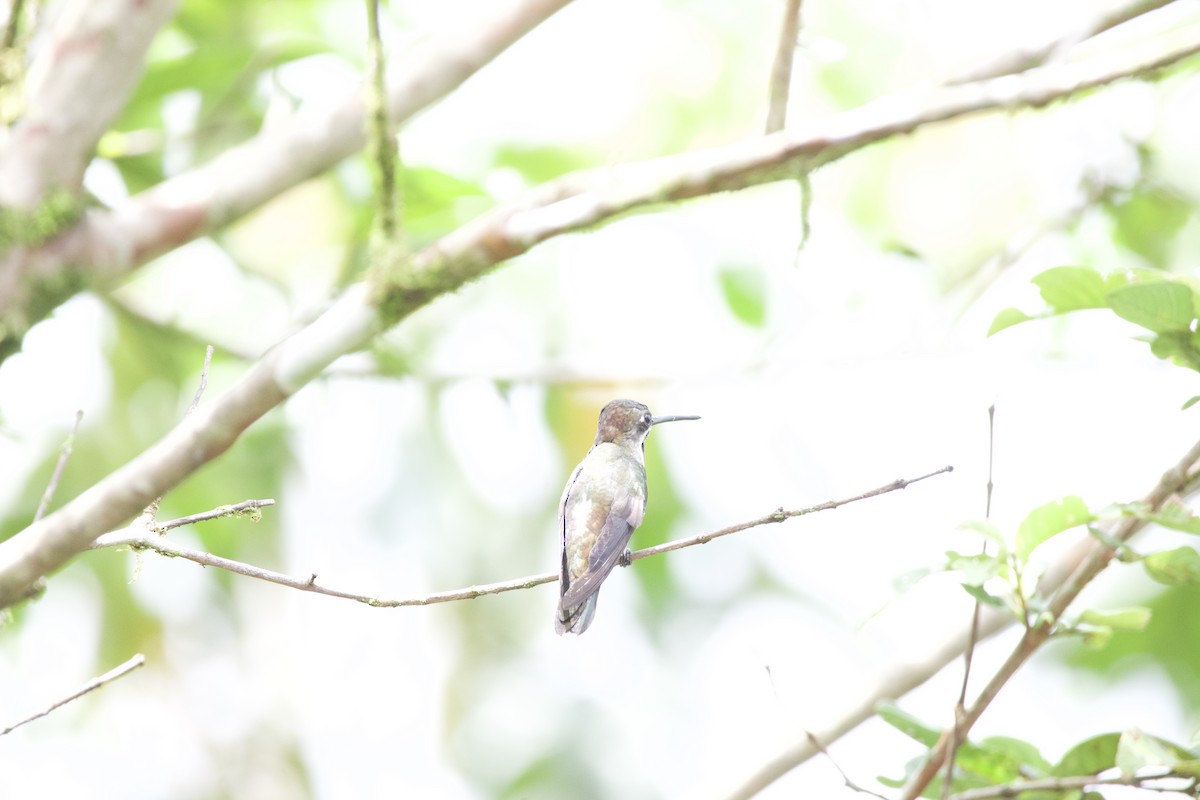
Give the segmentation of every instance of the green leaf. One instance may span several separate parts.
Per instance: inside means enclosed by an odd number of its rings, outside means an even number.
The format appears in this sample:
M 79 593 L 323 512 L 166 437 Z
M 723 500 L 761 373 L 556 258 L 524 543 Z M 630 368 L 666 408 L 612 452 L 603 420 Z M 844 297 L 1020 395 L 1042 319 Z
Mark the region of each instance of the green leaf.
M 1186 546 L 1149 554 L 1143 560 L 1143 565 L 1147 573 L 1152 579 L 1167 585 L 1200 585 L 1200 554 L 1195 549 Z
M 1116 765 L 1124 775 L 1132 775 L 1139 769 L 1152 766 L 1170 767 L 1180 759 L 1171 747 L 1157 739 L 1146 735 L 1135 728 L 1122 733 L 1118 745 L 1116 755 Z
M 899 707 L 895 702 L 888 700 L 882 700 L 876 704 L 876 712 L 882 720 L 906 735 L 927 747 L 932 747 L 938 741 L 941 731 L 923 723 L 913 716 Z
M 727 304 L 735 317 L 744 323 L 753 327 L 762 327 L 766 317 L 766 282 L 762 272 L 753 268 L 721 268 L 718 277 L 722 292 Z
M 1142 188 L 1123 203 L 1111 208 L 1110 212 L 1115 220 L 1113 238 L 1115 242 L 1140 255 L 1151 265 L 1160 268 L 1166 268 L 1171 244 L 1178 232 L 1190 217 L 1192 211 L 1190 203 L 1161 188 L 1152 186 Z
M 989 520 L 969 520 L 958 525 L 959 529 L 977 533 L 996 544 L 999 550 L 998 556 L 1003 558 L 1007 551 L 1007 543 L 1003 534 L 997 526 Z
M 1009 327 L 1034 319 L 1017 308 L 1009 307 L 1002 310 L 997 314 L 988 330 L 987 335 L 991 336 Z
M 981 586 L 987 581 L 1003 573 L 1005 565 L 995 557 L 985 554 L 963 555 L 953 551 L 947 551 L 947 569 L 960 573 L 963 583 L 974 586 Z
M 1014 763 L 1021 765 L 1021 773 L 1029 777 L 1039 777 L 1050 773 L 1052 766 L 1042 755 L 1035 745 L 1029 742 L 1011 737 L 1001 736 L 992 736 L 984 739 L 977 744 L 980 748 L 990 752 L 1004 754 Z
M 1043 299 L 1058 313 L 1062 313 L 1076 310 L 1106 307 L 1106 288 L 1104 278 L 1095 270 L 1083 267 L 1063 266 L 1046 270 L 1032 279 L 1033 283 L 1038 286 Z
M 1107 610 L 1103 611 L 1092 609 L 1085 610 L 1080 617 L 1080 621 L 1084 623 L 1131 631 L 1143 631 L 1151 621 L 1152 613 L 1149 608 L 1141 607 L 1131 607 L 1131 608 Z
M 1171 281 L 1131 284 L 1112 291 L 1107 296 L 1108 305 L 1118 316 L 1157 333 L 1188 332 L 1195 317 L 1192 290 L 1184 284 Z
M 1129 515 L 1155 523 L 1170 529 L 1200 536 L 1200 518 L 1193 514 L 1189 508 L 1176 500 L 1170 500 L 1157 512 L 1149 511 L 1144 504 L 1130 504 L 1121 507 L 1123 512 Z
M 1190 408 L 1198 402 L 1200 402 L 1200 395 L 1198 395 L 1190 398 L 1182 405 L 1181 410 L 1186 410 Z
M 975 599 L 986 605 L 1001 609 L 1006 609 L 1008 605 L 1005 599 L 990 593 L 980 586 L 963 583 L 962 588 Z
M 1052 770 L 1053 774 L 1060 777 L 1097 774 L 1116 765 L 1117 748 L 1121 737 L 1119 733 L 1109 733 L 1090 738 L 1072 747 Z
M 1055 535 L 1074 527 L 1090 522 L 1095 518 L 1079 496 L 1067 496 L 1035 509 L 1023 520 L 1018 529 L 1014 548 L 1017 556 L 1021 561 L 1025 561 L 1036 547 Z

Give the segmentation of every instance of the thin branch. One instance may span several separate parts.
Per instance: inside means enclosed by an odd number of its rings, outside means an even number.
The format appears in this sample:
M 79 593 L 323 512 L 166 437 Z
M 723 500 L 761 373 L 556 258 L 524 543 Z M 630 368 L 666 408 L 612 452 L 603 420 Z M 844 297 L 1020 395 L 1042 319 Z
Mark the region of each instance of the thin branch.
M 189 406 L 184 415 L 185 419 L 195 411 L 207 386 L 208 374 L 214 350 L 213 345 L 207 345 L 198 387 Z M 161 494 L 153 500 L 142 512 L 143 521 L 150 527 L 152 527 L 162 500 Z
M 128 3 L 99 0 L 76 0 L 67 4 L 56 17 L 25 76 L 25 104 L 20 118 L 10 127 L 0 150 L 0 205 L 32 210 L 51 190 L 77 191 L 100 136 L 107 131 L 126 103 L 141 75 L 144 56 L 156 34 L 172 15 L 179 0 L 146 0 L 131 7 Z
M 364 89 L 364 105 L 369 150 L 375 162 L 375 171 L 377 220 L 380 232 L 386 242 L 395 241 L 398 226 L 396 191 L 397 148 L 394 137 L 391 133 L 387 110 L 384 61 L 384 56 L 379 27 L 379 0 L 366 0 L 368 31 L 368 50 L 367 71 Z
M 854 782 L 833 758 L 819 740 L 812 732 L 805 730 L 805 734 L 811 745 L 829 761 L 842 778 L 845 786 L 850 790 L 869 795 L 884 800 L 890 800 L 890 798 L 861 786 Z
M 1068 51 L 1080 43 L 1110 29 L 1169 4 L 1175 0 L 1135 0 L 1126 6 L 1115 9 L 1089 20 L 1070 32 L 1033 48 L 1013 51 L 991 63 L 974 68 L 951 79 L 948 83 L 957 84 L 978 81 L 1024 71 L 1061 58 Z
M 0 736 L 5 735 L 28 723 L 45 716 L 59 708 L 106 684 L 116 680 L 144 665 L 146 657 L 139 653 L 117 667 L 104 674 L 94 678 L 74 693 L 55 702 L 43 710 L 31 716 L 0 730 Z
M 800 13 L 802 0 L 785 0 L 786 5 L 777 49 L 771 73 L 769 105 L 765 132 L 769 134 L 783 129 L 786 121 L 794 59 L 800 25 Z
M 856 694 L 853 705 L 832 724 L 818 733 L 823 742 L 833 742 L 876 715 L 876 705 L 883 700 L 894 700 L 922 685 L 964 651 L 970 632 L 964 630 L 950 635 L 937 646 L 925 649 L 921 662 L 897 665 L 887 672 L 873 690 Z M 1052 604 L 1069 603 L 1087 582 L 1081 579 L 1093 570 L 1098 571 L 1097 561 L 1107 562 L 1112 556 L 1112 549 L 1100 546 L 1092 537 L 1080 541 L 1045 571 L 1038 588 L 1039 592 L 1052 598 Z M 811 759 L 817 752 L 807 740 L 799 740 L 768 761 L 727 795 L 728 800 L 749 800 L 796 767 Z M 1179 496 L 1185 497 L 1200 490 L 1200 474 L 1190 475 L 1184 465 L 1200 460 L 1200 442 L 1178 464 L 1170 470 L 1150 494 L 1151 507 L 1157 507 L 1171 494 L 1167 491 L 1171 486 L 1182 485 Z M 1012 625 L 1013 617 L 989 607 L 984 607 L 976 641 L 981 641 Z M 935 759 L 936 750 L 948 744 L 949 733 L 945 733 L 924 767 L 936 776 L 944 755 Z M 1117 533 L 1128 539 L 1143 527 L 1143 523 L 1132 518 L 1124 518 Z M 975 709 L 970 709 L 962 727 L 964 737 L 978 716 Z
M 963 739 L 962 723 L 965 716 L 967 694 L 974 653 L 978 640 L 982 602 L 975 598 L 967 643 L 963 657 L 964 666 L 960 692 L 954 708 L 954 733 L 951 739 L 942 787 L 942 800 L 949 800 L 953 779 L 953 772 L 956 753 Z M 989 441 L 988 458 L 988 478 L 986 486 L 985 519 L 989 519 L 994 485 L 993 476 L 994 454 L 995 404 L 988 408 Z M 982 547 L 982 554 L 987 555 L 988 543 L 985 538 Z
M 74 440 L 82 420 L 83 413 L 81 409 L 76 411 L 72 428 L 63 443 L 54 469 L 33 518 L 35 522 L 43 518 L 48 510 L 67 463 L 73 451 Z
M 582 229 L 634 208 L 796 177 L 798 169 L 812 169 L 875 142 L 930 124 L 986 110 L 1038 107 L 1123 78 L 1154 73 L 1200 51 L 1200 25 L 1176 35 L 1174 44 L 1157 43 L 1151 54 L 1127 47 L 1107 58 L 1054 66 L 976 84 L 911 91 L 880 100 L 797 131 L 788 130 L 749 142 L 568 176 L 479 218 L 381 273 L 377 283 L 351 285 L 323 315 L 266 353 L 221 399 L 191 415 L 147 450 L 53 514 L 0 543 L 0 608 L 18 601 L 42 577 L 90 546 L 95 537 L 124 523 L 141 508 L 230 447 L 244 429 L 311 380 L 336 359 L 363 346 L 382 331 L 427 304 L 552 236 Z M 257 173 L 260 165 L 249 164 L 244 172 Z
M 207 345 L 200 378 L 200 381 L 192 400 L 185 414 L 185 416 L 194 412 L 198 406 L 203 394 L 207 387 L 208 375 L 214 351 L 213 345 Z
M 0 356 L 15 352 L 26 329 L 40 318 L 30 309 L 32 285 L 42 289 L 36 303 L 43 317 L 54 305 L 44 287 L 63 285 L 58 301 L 65 301 L 74 291 L 75 282 L 55 280 L 64 271 L 86 263 L 85 279 L 103 285 L 117 281 L 139 265 L 244 216 L 289 189 L 328 170 L 365 146 L 361 92 L 356 82 L 343 87 L 344 102 L 332 108 L 321 103 L 300 109 L 285 125 L 266 127 L 261 133 L 205 163 L 153 186 L 115 209 L 91 211 L 73 227 L 43 245 L 0 253 L 0 323 Z M 487 17 L 455 20 L 451 28 L 418 41 L 391 64 L 389 111 L 393 124 L 406 120 L 451 92 L 533 29 L 569 4 L 571 0 L 515 0 L 497 6 Z M 72 113 L 92 112 L 94 102 L 79 102 L 72 90 Z M 70 115 L 50 119 L 54 130 L 66 125 Z M 97 6 L 121 4 L 90 2 Z
M 1050 638 L 1061 616 L 1078 595 L 1111 561 L 1115 549 L 1090 538 L 1088 554 L 1052 596 L 1036 623 L 1027 628 L 1022 638 L 965 715 L 962 726 L 962 735 L 966 735 L 1008 681 L 1036 650 Z M 1174 467 L 1168 470 L 1142 501 L 1150 510 L 1157 510 L 1170 498 L 1195 488 L 1196 478 L 1191 472 L 1200 460 L 1200 442 L 1196 442 Z M 902 799 L 913 800 L 920 796 L 943 764 L 953 732 L 952 728 L 944 732 L 929 754 L 925 763 L 904 788 Z M 1146 525 L 1145 521 L 1125 516 L 1111 525 L 1110 538 L 1119 543 L 1126 542 Z
M 1152 775 L 1127 775 L 1121 774 L 1103 777 L 1097 775 L 1083 776 L 1057 777 L 1028 780 L 1021 780 L 995 786 L 983 787 L 962 791 L 951 796 L 951 800 L 991 800 L 995 798 L 1017 798 L 1021 793 L 1034 791 L 1061 792 L 1084 789 L 1091 786 L 1132 786 L 1163 791 L 1178 792 L 1186 792 L 1195 787 L 1197 780 L 1195 775 L 1168 771 L 1163 773 Z M 1172 778 L 1183 779 L 1189 782 L 1188 787 L 1162 788 L 1149 786 L 1146 784 Z
M 331 588 L 317 583 L 317 573 L 312 573 L 308 578 L 300 578 L 226 558 L 171 542 L 142 528 L 136 523 L 128 528 L 103 535 L 92 544 L 92 549 L 120 546 L 152 550 L 168 557 L 180 557 L 202 565 L 220 568 L 234 573 L 303 591 L 356 601 L 374 607 L 389 608 L 427 605 L 476 598 L 481 596 L 526 589 L 556 581 L 559 573 L 548 572 L 496 583 L 479 585 L 404 599 L 388 599 Z M 911 480 L 899 480 L 847 499 L 832 501 L 801 510 L 787 511 L 782 509 L 760 518 L 716 531 L 640 550 L 631 554 L 630 561 L 706 543 L 719 537 L 767 524 L 782 522 L 790 518 L 827 510 L 901 489 L 928 478 L 951 471 L 953 467 L 946 467 Z M 159 524 L 162 530 L 217 516 L 229 514 L 207 513 Z M 270 505 L 275 501 L 247 501 L 239 506 L 255 503 Z
M 630 561 L 706 543 L 718 538 L 763 525 L 783 522 L 791 518 L 828 510 L 832 510 L 844 505 L 902 489 L 910 485 L 941 474 L 952 472 L 954 466 L 947 466 L 913 479 L 898 479 L 890 483 L 855 496 L 838 500 L 827 501 L 816 506 L 795 510 L 784 510 L 782 507 L 768 515 L 746 522 L 737 524 L 711 532 L 646 548 L 630 554 Z

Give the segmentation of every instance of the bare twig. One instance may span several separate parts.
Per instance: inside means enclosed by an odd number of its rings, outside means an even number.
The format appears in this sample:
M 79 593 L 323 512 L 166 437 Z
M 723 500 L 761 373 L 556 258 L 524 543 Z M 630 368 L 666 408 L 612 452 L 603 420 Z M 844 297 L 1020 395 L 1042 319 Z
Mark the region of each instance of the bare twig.
M 117 667 L 104 674 L 94 678 L 74 693 L 53 703 L 42 711 L 0 730 L 0 736 L 5 735 L 28 723 L 45 716 L 59 708 L 106 684 L 116 680 L 145 664 L 145 656 L 139 653 Z
M 47 512 L 67 463 L 72 453 L 74 441 L 83 416 L 82 409 L 76 411 L 73 425 L 60 450 L 59 456 L 49 481 L 33 517 L 35 522 L 43 518 Z
M 953 777 L 953 772 L 956 752 L 962 741 L 962 722 L 965 716 L 967 694 L 974 652 L 978 641 L 982 602 L 976 597 L 973 607 L 971 623 L 963 658 L 964 666 L 960 693 L 954 708 L 954 731 L 949 748 L 942 788 L 942 800 L 949 800 Z M 994 438 L 995 404 L 988 408 L 989 439 L 988 478 L 986 486 L 985 519 L 989 519 L 993 492 Z M 982 553 L 986 556 L 988 543 L 985 538 L 982 547 Z
M 364 107 L 366 118 L 368 146 L 375 163 L 376 201 L 379 230 L 386 242 L 394 241 L 398 228 L 396 191 L 397 145 L 391 133 L 387 110 L 384 61 L 384 56 L 379 27 L 379 0 L 366 0 L 368 31 L 368 49 L 367 72 L 364 89 Z
M 210 566 L 295 589 L 360 602 L 370 606 L 387 608 L 430 605 L 531 588 L 558 580 L 558 572 L 548 572 L 496 583 L 479 585 L 404 599 L 389 599 L 336 589 L 317 584 L 315 572 L 303 579 L 219 556 L 172 542 L 135 524 L 126 529 L 106 533 L 94 542 L 92 549 L 120 546 L 152 550 L 168 557 L 180 557 L 205 566 Z M 640 550 L 631 554 L 630 561 L 705 543 L 713 539 L 758 526 L 785 521 L 790 518 L 827 510 L 901 489 L 928 478 L 951 471 L 950 466 L 913 479 L 896 481 L 850 498 L 832 501 L 801 510 L 787 511 L 782 509 L 760 518 L 716 531 Z M 274 501 L 265 500 L 224 507 L 227 513 L 208 512 L 159 524 L 158 528 L 165 529 L 219 516 L 227 516 L 231 511 L 250 504 L 272 505 Z
M 962 735 L 966 735 L 1008 681 L 1036 650 L 1050 638 L 1061 616 L 1087 584 L 1109 564 L 1115 552 L 1111 547 L 1091 538 L 1087 555 L 1050 599 L 1045 610 L 1034 624 L 1029 626 L 1015 648 L 984 689 L 962 720 Z M 1157 484 L 1141 501 L 1151 510 L 1157 510 L 1171 497 L 1195 489 L 1196 477 L 1192 473 L 1200 459 L 1200 442 L 1196 442 L 1178 463 L 1164 474 Z M 925 763 L 904 788 L 903 800 L 913 800 L 921 794 L 943 764 L 954 732 L 953 727 L 944 732 L 929 754 Z M 1146 525 L 1144 520 L 1132 517 L 1122 517 L 1110 526 L 1109 537 L 1117 543 L 1126 542 Z
M 786 4 L 778 45 L 771 73 L 769 105 L 765 132 L 769 134 L 782 130 L 786 122 L 788 104 L 794 58 L 799 32 L 802 0 L 785 0 Z
M 1025 792 L 1039 791 L 1056 792 L 1084 789 L 1090 786 L 1114 785 L 1119 786 L 1135 786 L 1147 789 L 1156 788 L 1146 785 L 1152 782 L 1175 778 L 1188 781 L 1189 785 L 1185 787 L 1174 787 L 1161 790 L 1173 792 L 1187 792 L 1196 786 L 1197 780 L 1195 775 L 1168 771 L 1152 775 L 1128 775 L 1120 774 L 1103 777 L 1097 775 L 1083 776 L 1057 777 L 1019 781 L 995 786 L 975 788 L 951 795 L 951 800 L 990 800 L 994 798 L 1014 798 Z
M 834 723 L 817 733 L 824 742 L 835 741 L 875 715 L 877 705 L 881 700 L 898 698 L 921 685 L 962 653 L 969 637 L 969 630 L 949 636 L 936 647 L 929 648 L 919 663 L 898 665 L 887 672 L 873 690 L 856 694 L 852 708 L 847 709 Z M 1065 608 L 1086 584 L 1085 577 L 1102 568 L 1112 556 L 1112 551 L 1089 537 L 1080 541 L 1045 571 L 1038 591 L 1051 597 L 1054 608 Z M 728 800 L 748 800 L 818 753 L 806 739 L 798 741 L 768 761 L 727 795 Z M 1185 466 L 1200 461 L 1200 442 L 1179 463 L 1167 473 L 1149 496 L 1151 507 L 1158 507 L 1170 494 L 1170 486 L 1182 486 L 1178 496 L 1187 496 L 1200 490 L 1200 475 L 1189 474 Z M 983 607 L 976 640 L 980 642 L 1014 623 L 1012 615 Z M 949 736 L 947 731 L 924 767 L 932 778 L 942 765 L 945 751 L 936 752 L 948 744 Z M 1115 532 L 1128 540 L 1145 524 L 1133 518 L 1123 518 Z M 960 728 L 964 737 L 982 710 L 971 708 Z M 1018 649 L 1022 652 L 1032 634 L 1027 632 Z M 990 687 L 984 693 L 993 695 L 999 689 Z M 1015 651 L 1010 660 L 1026 657 Z M 1015 666 L 1006 665 L 1003 671 L 1015 670 Z M 1008 678 L 997 675 L 1001 684 Z
M 806 736 L 811 745 L 829 761 L 842 778 L 845 786 L 850 790 L 865 794 L 885 800 L 890 800 L 890 798 L 871 790 L 861 786 L 854 782 L 833 758 L 819 740 L 812 732 L 805 730 Z
M 207 386 L 208 374 L 214 350 L 213 345 L 207 345 L 198 387 L 189 406 L 184 415 L 185 419 L 195 411 Z M 142 519 L 147 526 L 153 527 L 162 499 L 161 494 L 142 510 Z
M 1023 71 L 1060 58 L 1074 46 L 1103 32 L 1169 4 L 1175 0 L 1135 0 L 1126 6 L 1115 9 L 1089 20 L 1074 30 L 1053 40 L 1032 48 L 1013 51 L 991 63 L 977 67 L 952 79 L 949 84 L 965 83 L 992 78 Z
M 185 416 L 195 411 L 207 386 L 208 374 L 214 350 L 213 345 L 207 345 L 200 378 L 200 381 L 189 407 L 185 413 Z
M 630 557 L 631 561 L 696 545 L 705 544 L 714 539 L 766 524 L 779 523 L 791 518 L 834 509 L 844 505 L 894 491 L 903 489 L 912 484 L 935 476 L 953 471 L 953 466 L 947 466 L 913 479 L 898 479 L 888 484 L 852 497 L 828 501 L 815 506 L 796 510 L 785 510 L 781 508 L 763 517 L 696 536 L 664 543 L 632 553 Z

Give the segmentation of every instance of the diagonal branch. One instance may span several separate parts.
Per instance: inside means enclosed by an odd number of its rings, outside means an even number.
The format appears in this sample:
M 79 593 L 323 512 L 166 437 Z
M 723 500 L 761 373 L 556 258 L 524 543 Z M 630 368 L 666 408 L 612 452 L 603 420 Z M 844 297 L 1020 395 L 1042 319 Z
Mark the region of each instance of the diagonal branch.
M 77 290 L 80 281 L 109 284 L 143 263 L 241 217 L 290 188 L 327 170 L 365 146 L 364 111 L 359 86 L 351 85 L 342 94 L 346 99 L 335 107 L 305 107 L 286 125 L 268 129 L 200 166 L 157 184 L 114 210 L 91 212 L 66 232 L 36 247 L 0 249 L 0 322 L 20 323 L 0 326 L 0 359 L 15 351 L 25 330 Z M 390 64 L 388 111 L 396 125 L 447 95 L 540 23 L 567 5 L 571 0 L 518 0 L 486 19 L 476 20 L 413 46 Z M 30 294 L 24 287 L 36 279 L 58 293 L 50 304 L 43 300 L 37 309 L 28 308 Z M 54 280 L 84 263 L 88 272 L 72 281 Z M 4 182 L 0 178 L 0 203 Z
M 569 175 L 477 219 L 416 254 L 376 269 L 374 285 L 352 285 L 322 316 L 266 353 L 225 395 L 185 419 L 157 443 L 51 515 L 0 544 L 0 608 L 24 598 L 39 579 L 89 547 L 97 536 L 120 526 L 152 500 L 225 451 L 249 425 L 282 402 L 339 357 L 362 347 L 388 326 L 548 238 L 592 226 L 634 208 L 732 190 L 790 178 L 880 140 L 930 124 L 988 110 L 1039 107 L 1130 76 L 1153 73 L 1200 51 L 1200 26 L 1194 26 L 1148 54 L 1131 47 L 1093 62 L 1055 66 L 973 84 L 903 92 L 809 126 L 727 146 Z
M 318 584 L 316 572 L 304 579 L 219 556 L 167 540 L 159 534 L 168 529 L 251 509 L 255 511 L 264 506 L 273 505 L 274 500 L 250 500 L 237 505 L 157 524 L 150 532 L 138 521 L 127 528 L 102 535 L 92 544 L 92 549 L 126 546 L 136 550 L 147 549 L 169 557 L 180 557 L 194 562 L 295 589 L 360 602 L 370 606 L 387 608 L 430 605 L 531 588 L 558 580 L 558 572 L 548 572 L 490 584 L 479 585 L 404 599 L 386 599 L 332 588 Z M 708 533 L 673 541 L 630 553 L 631 561 L 706 543 L 714 539 L 763 525 L 783 522 L 792 518 L 828 510 L 902 489 L 915 483 L 952 471 L 952 467 L 946 467 L 912 479 L 900 479 L 852 497 L 829 501 L 807 508 L 787 511 L 782 508 L 763 517 Z
M 935 776 L 956 733 L 965 739 L 974 723 L 1007 680 L 1045 639 L 1053 625 L 1086 584 L 1112 560 L 1113 550 L 1090 537 L 1081 541 L 1046 571 L 1038 588 L 1039 593 L 1050 596 L 1046 628 L 1040 625 L 1028 629 L 1009 658 L 972 706 L 943 733 L 920 772 L 906 788 L 904 798 L 916 798 Z M 815 733 L 822 742 L 831 743 L 874 716 L 876 707 L 881 700 L 898 698 L 926 682 L 929 678 L 962 653 L 970 640 L 981 641 L 1014 623 L 1013 617 L 984 607 L 976 630 L 965 629 L 956 633 L 926 655 L 922 664 L 899 665 L 891 670 L 868 695 L 858 697 L 856 704 L 827 729 Z M 729 800 L 748 800 L 819 752 L 806 739 L 796 743 L 769 761 L 727 796 Z M 1192 473 L 1200 463 L 1200 442 L 1196 443 L 1180 461 L 1163 475 L 1158 484 L 1142 501 L 1152 508 L 1157 508 L 1173 495 L 1186 496 L 1200 489 L 1200 476 Z M 1138 518 L 1124 517 L 1118 521 L 1112 533 L 1114 539 L 1125 542 L 1146 524 Z
M 1109 565 L 1115 554 L 1114 548 L 1098 541 L 1091 541 L 1088 554 L 1050 598 L 1046 611 L 1039 615 L 1037 623 L 1028 628 L 1012 652 L 961 719 L 961 735 L 965 736 L 1012 676 L 1053 633 L 1061 616 L 1087 584 Z M 1156 512 L 1169 498 L 1195 489 L 1196 476 L 1192 474 L 1200 460 L 1200 442 L 1196 442 L 1178 463 L 1164 474 L 1158 483 L 1141 501 L 1150 509 Z M 943 763 L 954 731 L 948 728 L 942 735 L 920 770 L 911 778 L 902 795 L 906 800 L 919 797 Z M 1147 524 L 1145 520 L 1133 517 L 1123 517 L 1110 527 L 1108 533 L 1113 542 L 1125 543 Z
M 96 677 L 70 695 L 54 702 L 46 708 L 26 718 L 12 724 L 0 730 L 0 736 L 5 735 L 28 723 L 44 717 L 61 707 L 106 684 L 116 680 L 144 665 L 145 657 L 139 653 L 117 667 L 102 675 Z
M 75 192 L 80 187 L 84 170 L 92 157 L 97 142 L 123 108 L 140 77 L 144 56 L 155 34 L 173 14 L 178 0 L 75 0 L 62 9 L 48 32 L 48 40 L 39 48 L 25 80 L 25 105 L 20 118 L 0 143 L 0 205 L 30 210 L 55 188 Z

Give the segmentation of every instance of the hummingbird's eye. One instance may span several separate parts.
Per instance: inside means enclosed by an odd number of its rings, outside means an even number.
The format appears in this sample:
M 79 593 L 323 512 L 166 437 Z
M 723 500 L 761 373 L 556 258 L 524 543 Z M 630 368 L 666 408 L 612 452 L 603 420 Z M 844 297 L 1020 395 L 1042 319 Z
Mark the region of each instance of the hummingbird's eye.
M 645 427 L 649 428 L 652 423 L 652 416 L 648 411 L 643 418 L 643 423 Z

